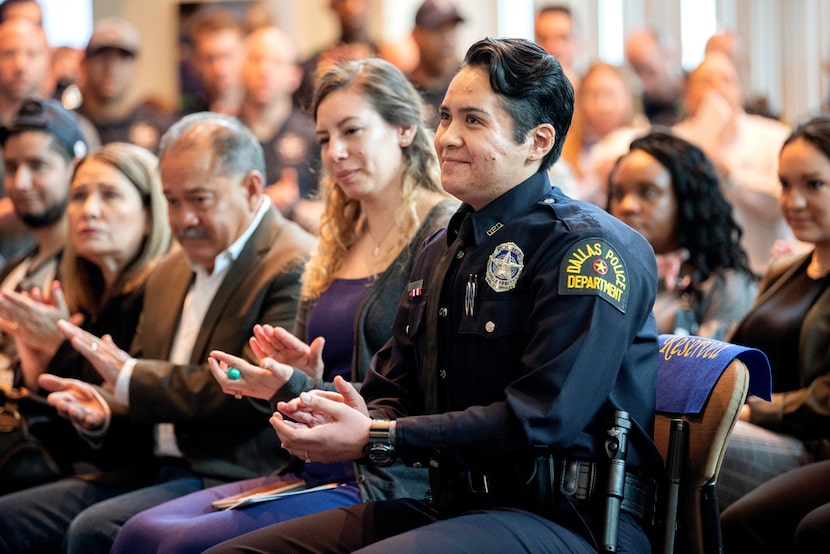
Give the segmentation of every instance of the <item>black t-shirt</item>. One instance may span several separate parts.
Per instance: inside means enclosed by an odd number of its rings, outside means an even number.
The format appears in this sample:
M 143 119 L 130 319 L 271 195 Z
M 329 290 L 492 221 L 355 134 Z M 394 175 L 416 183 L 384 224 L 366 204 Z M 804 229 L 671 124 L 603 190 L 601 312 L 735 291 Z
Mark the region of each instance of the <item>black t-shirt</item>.
M 803 383 L 799 365 L 801 328 L 807 313 L 830 283 L 830 275 L 815 281 L 806 275 L 806 264 L 772 296 L 748 313 L 731 338 L 731 342 L 760 349 L 768 356 L 771 367 L 773 392 L 782 392 L 796 390 L 808 384 Z

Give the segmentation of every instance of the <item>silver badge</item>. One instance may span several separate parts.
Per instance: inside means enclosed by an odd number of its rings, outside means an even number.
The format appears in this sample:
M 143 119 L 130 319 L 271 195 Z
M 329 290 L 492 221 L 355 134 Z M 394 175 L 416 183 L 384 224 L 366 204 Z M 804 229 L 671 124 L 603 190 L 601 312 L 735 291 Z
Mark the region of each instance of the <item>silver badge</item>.
M 487 284 L 496 292 L 504 292 L 515 288 L 517 282 L 520 274 L 523 268 L 523 261 L 524 255 L 521 249 L 513 242 L 499 244 L 490 256 L 487 264 L 486 279 Z

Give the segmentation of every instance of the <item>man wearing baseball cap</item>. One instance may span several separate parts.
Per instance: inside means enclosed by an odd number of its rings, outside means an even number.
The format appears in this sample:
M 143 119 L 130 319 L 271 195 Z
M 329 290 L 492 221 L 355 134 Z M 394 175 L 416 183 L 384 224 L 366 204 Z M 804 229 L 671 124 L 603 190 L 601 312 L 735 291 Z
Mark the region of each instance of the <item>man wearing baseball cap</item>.
M 159 138 L 173 122 L 172 114 L 146 103 L 137 103 L 131 94 L 137 69 L 137 60 L 140 50 L 140 36 L 135 26 L 121 18 L 111 17 L 96 21 L 82 63 L 86 77 L 81 93 L 82 100 L 78 112 L 91 121 L 98 132 L 102 144 L 116 141 L 133 143 L 153 151 L 157 150 Z
M 46 36 L 42 28 L 22 18 L 5 20 L 0 26 L 0 49 L 4 54 L 0 59 L 0 125 L 7 125 L 13 120 L 25 99 L 38 95 L 46 76 L 48 68 L 48 45 Z M 4 190 L 2 179 L 2 167 L 0 167 L 0 253 L 9 261 L 16 254 L 29 248 L 34 244 L 27 229 L 14 214 L 14 208 Z
M 421 93 L 425 106 L 425 119 L 431 128 L 436 128 L 438 121 L 438 107 L 442 102 L 448 86 L 460 62 L 456 52 L 457 44 L 457 26 L 464 21 L 454 4 L 448 0 L 426 0 L 418 9 L 415 16 L 415 25 L 412 32 L 412 38 L 418 50 L 419 62 L 409 76 L 410 80 Z
M 72 176 L 76 163 L 87 153 L 87 146 L 77 115 L 65 109 L 58 101 L 26 99 L 22 104 L 16 116 L 9 125 L 0 129 L 0 141 L 5 169 L 5 189 L 16 214 L 35 238 L 36 246 L 19 256 L 11 259 L 0 274 L 0 290 L 26 290 L 36 287 L 44 289 L 56 278 L 60 259 L 67 236 L 65 215 Z M 0 341 L 0 357 L 6 356 L 11 363 L 16 361 L 10 347 L 13 341 L 4 336 Z

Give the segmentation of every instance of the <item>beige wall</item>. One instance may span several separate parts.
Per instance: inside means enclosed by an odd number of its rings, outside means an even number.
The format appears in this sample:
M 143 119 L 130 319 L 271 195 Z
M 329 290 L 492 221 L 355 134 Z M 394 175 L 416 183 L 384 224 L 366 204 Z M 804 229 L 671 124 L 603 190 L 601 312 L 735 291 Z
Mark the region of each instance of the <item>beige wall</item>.
M 95 19 L 110 16 L 124 17 L 136 25 L 141 33 L 143 43 L 139 71 L 140 77 L 134 95 L 139 96 L 154 96 L 172 104 L 177 101 L 178 81 L 176 57 L 178 0 L 93 0 L 93 12 Z M 273 18 L 276 24 L 290 33 L 305 57 L 337 38 L 338 29 L 335 20 L 328 8 L 328 0 L 262 0 L 263 7 Z M 415 12 L 422 0 L 370 0 L 372 11 L 370 25 L 373 35 L 383 40 L 394 40 L 406 35 L 411 28 Z M 483 36 L 496 34 L 495 9 L 496 0 L 461 0 L 457 3 L 469 19 L 460 32 L 464 46 Z
M 792 123 L 817 110 L 828 93 L 828 74 L 824 69 L 830 56 L 830 0 L 718 0 L 718 15 L 722 25 L 735 28 L 743 36 L 751 56 L 751 85 L 754 91 L 767 95 L 788 122 Z M 140 80 L 135 92 L 136 96 L 153 95 L 171 103 L 176 103 L 178 87 L 176 56 L 176 17 L 179 0 L 92 0 L 95 18 L 113 15 L 122 16 L 134 22 L 142 33 L 144 48 L 140 62 Z M 336 24 L 328 9 L 328 0 L 260 0 L 277 24 L 292 35 L 303 54 L 307 55 L 334 39 L 337 33 Z M 460 55 L 469 44 L 482 37 L 499 35 L 498 7 L 515 10 L 548 3 L 547 0 L 520 1 L 516 0 L 455 0 L 468 21 L 461 28 Z M 381 40 L 399 39 L 409 31 L 414 14 L 421 0 L 369 0 L 372 5 L 371 30 Z M 645 23 L 677 33 L 679 28 L 679 0 L 625 0 L 625 28 L 632 28 Z M 596 57 L 597 45 L 595 18 L 600 0 L 560 0 L 572 6 L 582 23 L 588 58 Z

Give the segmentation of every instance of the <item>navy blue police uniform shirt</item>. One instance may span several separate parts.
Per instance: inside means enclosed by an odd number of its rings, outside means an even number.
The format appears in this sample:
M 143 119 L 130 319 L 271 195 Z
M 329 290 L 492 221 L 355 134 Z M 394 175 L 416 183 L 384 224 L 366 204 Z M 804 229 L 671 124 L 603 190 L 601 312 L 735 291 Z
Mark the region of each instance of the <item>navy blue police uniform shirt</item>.
M 652 310 L 657 288 L 656 260 L 648 242 L 636 232 L 597 207 L 571 199 L 551 186 L 546 173 L 541 171 L 476 212 L 463 204 L 446 228 L 429 239 L 416 257 L 407 291 L 403 294 L 390 341 L 377 355 L 362 389 L 373 417 L 397 419 L 396 450 L 407 465 L 448 464 L 452 467 L 482 469 L 497 463 L 547 452 L 570 459 L 604 459 L 603 441 L 612 410 L 626 409 L 632 418 L 627 465 L 645 467 L 659 460 L 652 441 L 657 369 L 657 332 Z M 438 322 L 437 344 L 431 344 L 426 331 L 428 304 L 431 276 L 465 220 L 464 243 L 446 274 L 438 308 L 431 320 Z M 431 349 L 437 349 L 437 413 L 425 414 L 424 382 L 429 380 L 423 364 Z

